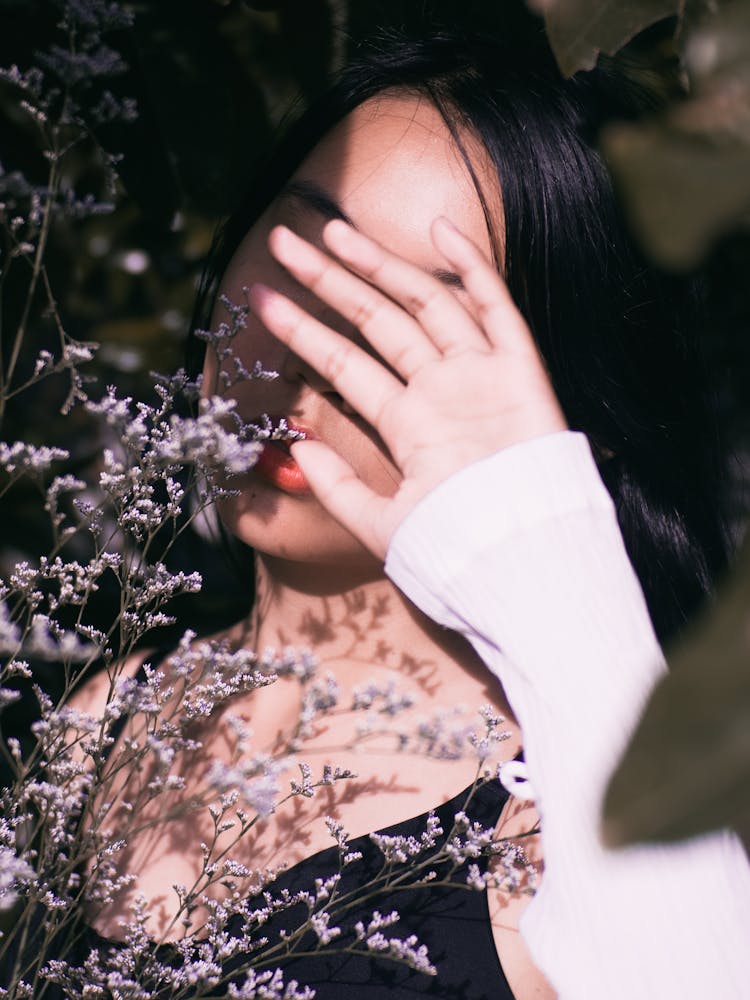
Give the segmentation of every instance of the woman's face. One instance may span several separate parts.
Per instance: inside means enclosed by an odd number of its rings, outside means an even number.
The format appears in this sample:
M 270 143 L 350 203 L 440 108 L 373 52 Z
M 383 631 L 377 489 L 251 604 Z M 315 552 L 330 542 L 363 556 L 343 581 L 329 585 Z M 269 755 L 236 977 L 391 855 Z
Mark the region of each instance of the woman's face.
M 342 217 L 389 250 L 444 280 L 467 306 L 466 295 L 431 242 L 430 225 L 439 214 L 451 220 L 492 259 L 491 245 L 480 200 L 463 159 L 438 111 L 427 100 L 405 95 L 381 95 L 356 108 L 320 141 L 241 243 L 224 276 L 220 292 L 236 304 L 244 303 L 243 288 L 259 281 L 283 292 L 324 322 L 370 350 L 356 330 L 307 292 L 271 256 L 266 246 L 269 231 L 280 222 L 322 247 L 320 232 L 328 218 Z M 276 424 L 281 416 L 332 446 L 370 487 L 385 496 L 396 491 L 400 476 L 381 440 L 341 399 L 322 378 L 270 335 L 251 313 L 245 329 L 234 341 L 234 351 L 250 369 L 258 359 L 264 368 L 279 371 L 279 378 L 270 382 L 251 381 L 239 384 L 227 391 L 236 397 L 242 418 L 255 423 L 266 412 Z M 223 502 L 219 511 L 228 529 L 247 544 L 268 555 L 301 562 L 370 567 L 374 558 L 320 506 L 294 465 L 272 445 L 269 460 L 229 484 L 241 494 Z M 461 137 L 490 205 L 500 207 L 500 198 L 484 153 L 468 134 Z M 204 370 L 206 392 L 218 391 L 216 359 L 210 351 Z M 217 305 L 211 328 L 228 319 L 224 307 Z

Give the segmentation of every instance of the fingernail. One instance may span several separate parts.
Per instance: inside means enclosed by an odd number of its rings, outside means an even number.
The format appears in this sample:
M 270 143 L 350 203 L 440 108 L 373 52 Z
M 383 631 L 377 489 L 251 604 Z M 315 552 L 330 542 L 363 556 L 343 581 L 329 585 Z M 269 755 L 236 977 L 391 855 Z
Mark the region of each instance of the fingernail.
M 248 292 L 248 302 L 251 308 L 265 320 L 274 319 L 283 321 L 292 318 L 294 311 L 285 297 L 268 286 L 261 283 L 256 283 L 251 286 Z
M 251 307 L 262 307 L 273 298 L 273 290 L 261 283 L 254 283 L 249 288 L 247 292 L 247 299 Z
M 334 218 L 325 223 L 323 228 L 323 232 L 333 233 L 335 237 L 337 234 L 342 238 L 349 234 L 355 233 L 356 231 L 352 225 L 342 219 Z
M 282 225 L 276 225 L 270 232 L 267 239 L 268 247 L 274 257 L 283 256 L 285 251 L 291 249 L 295 244 L 298 239 L 291 229 Z
M 323 230 L 323 241 L 328 249 L 348 263 L 364 268 L 375 263 L 377 259 L 377 249 L 369 238 L 342 220 L 335 219 L 327 223 Z
M 462 235 L 460 230 L 446 217 L 441 215 L 436 218 L 434 222 L 435 228 L 440 229 L 447 233 Z
M 323 232 L 323 238 L 326 245 L 338 252 L 354 251 L 369 246 L 369 239 L 344 221 L 337 218 L 326 223 Z

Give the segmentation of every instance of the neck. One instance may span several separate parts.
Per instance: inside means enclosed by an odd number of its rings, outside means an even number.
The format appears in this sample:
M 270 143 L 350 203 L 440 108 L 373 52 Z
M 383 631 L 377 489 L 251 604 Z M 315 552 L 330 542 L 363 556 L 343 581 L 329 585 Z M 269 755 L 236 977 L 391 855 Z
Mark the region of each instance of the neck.
M 487 671 L 462 637 L 435 624 L 412 605 L 380 570 L 363 568 L 337 572 L 331 568 L 289 562 L 259 553 L 256 557 L 256 599 L 249 641 L 257 648 L 290 646 L 310 649 L 326 669 L 334 670 L 340 680 L 359 683 L 381 670 L 396 671 L 433 697 L 459 676 L 467 674 L 477 682 L 491 684 Z

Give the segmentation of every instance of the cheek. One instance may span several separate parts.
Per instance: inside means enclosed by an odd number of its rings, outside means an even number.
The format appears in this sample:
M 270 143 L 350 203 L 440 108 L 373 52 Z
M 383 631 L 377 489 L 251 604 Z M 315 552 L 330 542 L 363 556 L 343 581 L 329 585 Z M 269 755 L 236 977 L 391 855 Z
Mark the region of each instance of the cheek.
M 389 497 L 396 493 L 403 477 L 392 459 L 385 444 L 375 432 L 359 419 L 357 436 L 347 442 L 342 442 L 336 449 L 349 464 L 360 479 L 380 496 Z
M 251 372 L 257 361 L 265 371 L 281 373 L 288 353 L 280 343 L 263 329 L 252 323 L 239 333 L 230 341 L 207 347 L 203 370 L 202 396 L 218 395 L 224 397 L 241 399 L 268 395 L 276 380 L 270 381 L 238 377 L 238 363 Z
M 244 382 L 238 375 L 238 361 L 246 370 L 252 370 L 257 362 L 267 371 L 280 371 L 288 350 L 263 327 L 259 320 L 249 311 L 239 314 L 235 313 L 222 302 L 223 297 L 234 306 L 242 307 L 246 301 L 244 289 L 255 280 L 267 280 L 257 267 L 249 274 L 245 269 L 229 272 L 222 283 L 212 315 L 210 328 L 213 334 L 218 334 L 222 327 L 226 328 L 227 336 L 207 346 L 203 370 L 204 378 L 203 395 L 214 394 L 225 396 L 239 396 L 249 389 L 270 384 L 256 381 Z

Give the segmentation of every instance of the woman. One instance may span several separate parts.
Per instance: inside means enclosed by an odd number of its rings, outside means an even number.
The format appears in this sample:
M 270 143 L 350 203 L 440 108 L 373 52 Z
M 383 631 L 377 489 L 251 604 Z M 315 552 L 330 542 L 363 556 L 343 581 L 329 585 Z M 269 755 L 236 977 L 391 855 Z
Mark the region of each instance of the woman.
M 523 922 L 530 957 L 517 934 L 520 905 L 492 890 L 480 948 L 429 989 L 442 996 L 685 997 L 742 995 L 750 970 L 740 937 L 750 878 L 742 850 L 728 833 L 683 846 L 610 854 L 597 843 L 602 788 L 664 663 L 586 436 L 601 466 L 661 637 L 674 633 L 706 592 L 725 557 L 709 479 L 715 461 L 692 342 L 682 325 L 678 289 L 647 270 L 624 240 L 603 166 L 588 144 L 602 115 L 631 101 L 605 73 L 563 83 L 547 53 L 438 35 L 422 43 L 394 42 L 361 58 L 291 134 L 245 209 L 227 226 L 208 285 L 235 304 L 246 298 L 255 315 L 241 336 L 240 359 L 280 371 L 276 383 L 241 382 L 231 390 L 246 421 L 268 414 L 305 434 L 287 448 L 271 444 L 219 513 L 229 531 L 257 549 L 255 612 L 230 635 L 253 649 L 285 643 L 311 646 L 345 692 L 374 675 L 384 685 L 395 671 L 421 713 L 445 704 L 489 702 L 510 721 L 497 759 L 508 762 L 522 745 L 542 826 L 545 874 Z M 246 848 L 258 868 L 284 857 L 306 873 L 306 859 L 330 843 L 321 816 L 333 812 L 355 838 L 455 799 L 472 779 L 470 761 L 428 761 L 407 769 L 377 743 L 369 754 L 356 753 L 356 718 L 345 713 L 316 734 L 304 753 L 315 769 L 328 761 L 330 744 L 349 747 L 335 762 L 358 772 L 354 796 L 341 785 L 325 801 L 301 799 L 291 830 L 282 813 L 271 814 Z M 130 845 L 137 889 L 156 904 L 201 867 L 196 819 L 166 837 Z M 317 977 L 318 997 L 399 995 L 428 989 L 429 981 L 373 979 L 357 968 L 288 967 L 296 978 Z M 231 707 L 252 722 L 259 745 L 271 745 L 298 710 L 279 683 Z M 521 833 L 535 817 L 497 794 L 494 816 L 502 833 Z M 204 363 L 205 392 L 221 389 L 221 366 L 209 351 Z M 428 919 L 444 954 L 460 926 Z M 203 740 L 210 752 L 220 752 L 220 718 Z M 114 936 L 119 912 L 103 913 L 98 929 Z M 155 905 L 154 933 L 164 933 L 170 918 Z M 221 298 L 215 300 L 213 324 L 227 318 Z

